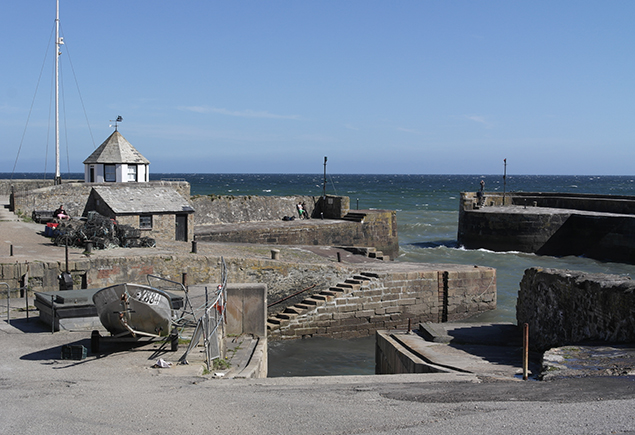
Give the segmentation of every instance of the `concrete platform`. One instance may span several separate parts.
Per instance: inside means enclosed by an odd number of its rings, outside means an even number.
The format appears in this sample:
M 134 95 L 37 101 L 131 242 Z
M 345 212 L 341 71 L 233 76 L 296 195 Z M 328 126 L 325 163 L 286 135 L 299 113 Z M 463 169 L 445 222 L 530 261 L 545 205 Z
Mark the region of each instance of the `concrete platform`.
M 419 329 L 409 333 L 404 331 L 382 331 L 386 346 L 392 346 L 394 350 L 388 350 L 387 359 L 391 359 L 390 352 L 395 352 L 394 358 L 387 362 L 388 366 L 393 366 L 398 374 L 403 372 L 406 368 L 414 373 L 418 372 L 439 373 L 457 373 L 472 374 L 482 378 L 505 380 L 522 380 L 522 347 L 521 336 L 516 326 L 510 323 L 498 324 L 451 323 L 432 324 L 420 324 Z M 529 376 L 536 378 L 540 371 L 539 356 L 535 355 L 530 359 Z

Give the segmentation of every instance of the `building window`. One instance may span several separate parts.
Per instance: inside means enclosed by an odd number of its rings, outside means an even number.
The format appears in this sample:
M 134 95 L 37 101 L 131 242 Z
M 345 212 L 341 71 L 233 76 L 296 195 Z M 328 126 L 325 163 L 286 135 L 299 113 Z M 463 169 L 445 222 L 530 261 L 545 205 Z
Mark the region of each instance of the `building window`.
M 116 182 L 116 166 L 113 164 L 107 164 L 105 165 L 104 166 L 104 181 L 107 182 Z
M 137 165 L 130 165 L 129 163 L 128 168 L 128 181 L 131 182 L 136 182 L 137 180 Z
M 139 228 L 142 229 L 152 229 L 153 222 L 152 215 L 142 215 L 140 216 L 139 217 Z

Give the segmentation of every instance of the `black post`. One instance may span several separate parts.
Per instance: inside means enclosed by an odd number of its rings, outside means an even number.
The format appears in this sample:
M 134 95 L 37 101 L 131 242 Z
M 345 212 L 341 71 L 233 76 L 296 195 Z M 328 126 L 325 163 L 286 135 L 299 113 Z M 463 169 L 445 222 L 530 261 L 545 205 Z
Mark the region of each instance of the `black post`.
M 506 157 L 504 160 L 504 171 L 503 182 L 504 186 L 503 195 L 503 205 L 505 205 L 506 187 Z
M 326 170 L 327 160 L 327 156 L 325 156 L 324 159 L 324 169 L 323 188 L 323 197 L 325 201 L 326 195 Z

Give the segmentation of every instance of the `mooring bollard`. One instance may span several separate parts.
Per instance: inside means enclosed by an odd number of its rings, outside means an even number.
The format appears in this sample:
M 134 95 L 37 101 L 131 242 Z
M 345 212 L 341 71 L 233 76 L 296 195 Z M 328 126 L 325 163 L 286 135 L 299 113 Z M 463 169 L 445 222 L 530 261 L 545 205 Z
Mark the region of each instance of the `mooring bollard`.
M 197 253 L 197 241 L 193 240 L 192 243 L 192 248 L 191 252 L 195 254 Z
M 278 249 L 272 249 L 271 252 L 271 259 L 274 260 L 279 260 L 280 252 L 280 250 Z
M 13 249 L 13 245 L 10 245 L 10 256 L 14 256 Z
M 93 242 L 89 240 L 85 242 L 85 250 L 83 254 L 88 256 L 92 254 L 92 252 Z

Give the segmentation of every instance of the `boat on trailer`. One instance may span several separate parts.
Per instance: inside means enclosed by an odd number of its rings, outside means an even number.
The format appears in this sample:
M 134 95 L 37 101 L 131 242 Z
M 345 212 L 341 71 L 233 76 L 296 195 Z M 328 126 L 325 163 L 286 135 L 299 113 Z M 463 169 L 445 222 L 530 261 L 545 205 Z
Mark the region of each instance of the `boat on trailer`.
M 173 352 L 178 346 L 178 332 L 172 328 L 176 319 L 170 294 L 160 289 L 144 285 L 132 283 L 122 283 L 100 289 L 92 297 L 101 323 L 111 335 L 111 338 L 123 338 L 128 337 L 134 339 L 141 337 L 160 338 L 170 336 Z M 101 337 L 98 331 L 93 331 L 91 338 L 91 348 L 95 353 L 99 348 L 99 341 Z
M 130 335 L 135 336 L 163 337 L 169 335 L 172 316 L 172 306 L 170 296 L 163 290 L 144 285 L 129 283 L 123 283 L 104 288 L 96 292 L 93 296 L 93 301 L 96 307 L 102 325 L 114 336 Z

